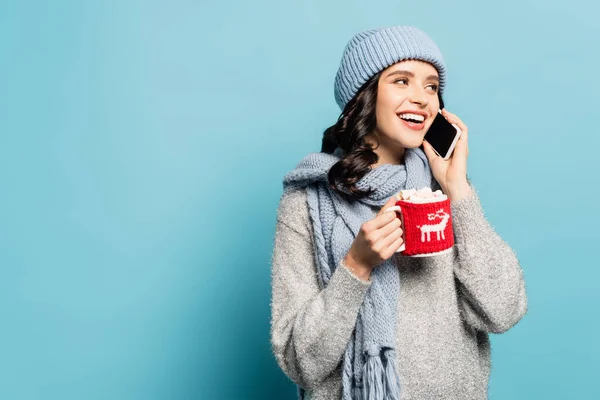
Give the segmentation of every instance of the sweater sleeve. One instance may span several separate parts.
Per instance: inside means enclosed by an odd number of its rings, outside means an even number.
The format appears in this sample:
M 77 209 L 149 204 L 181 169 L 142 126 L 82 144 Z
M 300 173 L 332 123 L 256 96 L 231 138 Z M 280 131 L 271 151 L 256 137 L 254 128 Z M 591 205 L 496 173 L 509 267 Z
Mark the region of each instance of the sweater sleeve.
M 278 210 L 271 270 L 272 291 L 271 312 L 271 347 L 279 366 L 290 379 L 305 389 L 312 390 L 337 368 L 340 363 L 354 328 L 359 311 L 371 282 L 364 281 L 355 276 L 342 262 L 337 266 L 326 288 L 320 290 L 313 244 L 314 243 L 304 188 L 282 195 Z
M 471 196 L 451 203 L 451 208 L 458 260 L 455 264 L 454 273 L 457 284 L 459 308 L 463 319 L 473 328 L 490 333 L 503 333 L 512 327 L 523 317 L 527 310 L 527 299 L 522 270 L 516 255 L 509 245 L 496 233 L 486 218 L 476 189 L 470 183 L 472 191 Z

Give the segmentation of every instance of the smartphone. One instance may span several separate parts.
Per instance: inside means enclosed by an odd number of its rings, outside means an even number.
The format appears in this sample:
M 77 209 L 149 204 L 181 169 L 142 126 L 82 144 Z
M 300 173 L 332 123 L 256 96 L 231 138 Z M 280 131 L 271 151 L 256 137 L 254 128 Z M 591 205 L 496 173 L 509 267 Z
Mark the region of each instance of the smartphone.
M 460 136 L 461 132 L 460 128 L 455 124 L 449 123 L 439 110 L 437 115 L 425 136 L 424 139 L 428 141 L 439 156 L 446 160 L 450 157 Z

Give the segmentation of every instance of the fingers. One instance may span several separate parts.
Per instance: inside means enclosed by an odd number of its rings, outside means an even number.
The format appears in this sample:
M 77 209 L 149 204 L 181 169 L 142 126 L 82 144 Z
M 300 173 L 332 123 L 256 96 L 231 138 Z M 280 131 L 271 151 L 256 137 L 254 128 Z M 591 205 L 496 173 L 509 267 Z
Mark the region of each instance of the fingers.
M 376 248 L 377 251 L 384 251 L 389 248 L 395 243 L 402 239 L 403 230 L 401 228 L 397 228 L 391 232 L 386 236 L 384 237 L 377 243 Z M 400 242 L 394 250 L 396 250 L 400 246 L 401 242 Z
M 395 217 L 388 223 L 380 229 L 374 229 L 369 227 L 367 223 L 362 226 L 364 238 L 367 245 L 372 251 L 381 255 L 382 251 L 397 237 L 402 234 L 402 230 L 400 227 L 400 223 L 399 218 Z M 388 214 L 396 214 L 392 212 L 387 213 Z M 380 216 L 384 218 L 384 215 Z M 373 222 L 374 220 L 369 221 Z
M 404 241 L 402 236 L 401 236 L 393 242 L 389 247 L 388 250 L 389 250 L 395 253 L 400 247 Z
M 463 131 L 460 136 L 456 145 L 456 149 L 460 152 L 464 153 L 465 158 L 468 157 L 468 133 L 467 131 Z
M 467 126 L 458 118 L 455 114 L 451 113 L 445 109 L 442 110 L 442 114 L 448 121 L 448 122 L 456 124 L 461 130 L 463 132 L 468 130 Z
M 430 163 L 435 159 L 439 157 L 439 156 L 427 140 L 423 140 L 423 145 L 424 151 L 430 162 Z
M 395 211 L 391 211 L 387 212 L 381 212 L 379 215 L 363 224 L 365 232 L 374 232 L 385 226 L 397 218 Z
M 385 212 L 385 210 L 395 205 L 396 199 L 393 195 L 383 206 L 376 217 L 364 223 L 361 227 L 359 235 L 357 236 L 353 245 L 356 243 L 357 251 L 361 252 L 370 265 L 376 265 L 390 257 L 400 245 L 400 244 L 394 249 L 390 251 L 390 246 L 394 244 L 403 234 L 401 227 L 401 219 L 397 216 L 397 212 L 393 210 Z
M 377 215 L 378 216 L 383 214 L 387 208 L 392 207 L 394 206 L 397 200 L 396 200 L 395 196 L 393 196 L 388 199 L 388 200 L 381 208 Z
M 376 217 L 362 225 L 363 229 L 369 241 L 373 244 L 377 243 L 378 241 L 387 236 L 392 232 L 401 226 L 401 221 L 398 217 L 396 211 L 384 211 L 387 209 L 395 205 L 396 200 L 394 196 L 392 196 L 381 209 Z
M 382 227 L 378 229 L 374 235 L 375 240 L 381 240 L 387 237 L 394 232 L 398 230 L 402 233 L 401 222 L 401 218 L 396 217 L 391 221 Z

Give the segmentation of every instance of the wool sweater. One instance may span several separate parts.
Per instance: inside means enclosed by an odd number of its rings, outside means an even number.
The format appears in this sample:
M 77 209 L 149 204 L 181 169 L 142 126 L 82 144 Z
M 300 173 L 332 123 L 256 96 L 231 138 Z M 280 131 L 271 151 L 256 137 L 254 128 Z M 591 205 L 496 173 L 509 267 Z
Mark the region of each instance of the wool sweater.
M 408 257 L 397 254 L 393 256 L 400 273 L 400 294 L 397 306 L 396 367 L 400 377 L 402 400 L 430 399 L 475 400 L 487 398 L 491 364 L 489 333 L 502 333 L 514 326 L 527 311 L 527 299 L 522 269 L 514 251 L 495 231 L 486 218 L 477 192 L 471 183 L 471 196 L 450 203 L 455 244 L 451 252 L 431 257 Z M 360 308 L 371 283 L 358 278 L 342 262 L 337 266 L 327 287 L 320 288 L 315 257 L 314 238 L 307 204 L 306 189 L 302 188 L 282 195 L 279 202 L 271 266 L 271 347 L 278 364 L 285 374 L 305 392 L 304 399 L 317 400 L 341 399 L 342 390 L 341 367 L 344 351 L 353 331 Z

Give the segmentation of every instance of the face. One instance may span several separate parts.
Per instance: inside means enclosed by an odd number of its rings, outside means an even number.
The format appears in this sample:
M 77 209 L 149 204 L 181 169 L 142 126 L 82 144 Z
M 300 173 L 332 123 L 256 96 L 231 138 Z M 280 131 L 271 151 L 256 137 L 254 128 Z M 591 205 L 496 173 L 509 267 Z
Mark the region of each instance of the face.
M 437 70 L 431 64 L 416 60 L 406 60 L 395 64 L 382 71 L 378 84 L 376 108 L 376 130 L 379 137 L 380 147 L 375 151 L 384 159 L 388 159 L 403 155 L 405 148 L 416 148 L 422 144 L 425 134 L 432 123 L 439 109 L 439 100 L 438 96 L 439 84 L 439 76 Z

